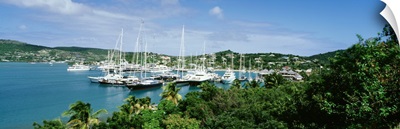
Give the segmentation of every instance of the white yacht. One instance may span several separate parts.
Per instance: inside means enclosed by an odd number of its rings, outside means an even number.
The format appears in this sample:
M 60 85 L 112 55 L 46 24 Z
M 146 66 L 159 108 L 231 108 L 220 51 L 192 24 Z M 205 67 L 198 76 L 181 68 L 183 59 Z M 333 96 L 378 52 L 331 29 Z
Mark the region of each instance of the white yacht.
M 233 82 L 236 78 L 235 74 L 232 70 L 228 69 L 224 74 L 221 79 L 222 83 L 227 84 L 229 84 Z
M 85 65 L 75 64 L 74 65 L 67 68 L 67 71 L 86 71 L 90 70 L 90 67 Z
M 228 68 L 226 72 L 225 70 L 225 72 L 221 79 L 221 82 L 225 84 L 229 84 L 233 82 L 236 78 L 234 71 L 229 68 Z M 231 56 L 231 67 L 232 69 L 234 68 L 233 61 L 234 55 L 233 53 L 229 56 Z
M 188 80 L 189 85 L 191 86 L 195 86 L 207 81 L 211 81 L 212 80 L 212 76 L 209 74 L 203 71 L 197 71 L 195 74 L 191 75 L 189 79 Z

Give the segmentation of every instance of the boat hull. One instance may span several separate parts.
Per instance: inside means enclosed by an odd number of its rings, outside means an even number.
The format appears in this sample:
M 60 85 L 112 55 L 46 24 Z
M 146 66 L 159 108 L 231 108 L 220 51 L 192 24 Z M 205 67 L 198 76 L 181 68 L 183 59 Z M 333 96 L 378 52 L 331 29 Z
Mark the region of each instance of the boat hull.
M 197 81 L 195 81 L 191 80 L 193 81 L 188 81 L 189 85 L 192 86 L 197 86 L 204 82 L 211 82 L 211 80 Z
M 189 85 L 189 81 L 185 80 L 177 80 L 173 81 L 176 85 L 177 86 L 185 86 Z
M 99 83 L 100 81 L 100 80 L 104 79 L 101 77 L 88 77 L 92 83 Z
M 223 77 L 221 80 L 221 82 L 225 84 L 229 84 L 233 82 L 235 79 L 235 77 L 233 76 L 226 78 Z
M 127 84 L 125 85 L 128 89 L 133 90 L 139 90 L 144 89 L 155 88 L 160 87 L 164 84 L 160 82 L 159 83 L 151 84 L 139 84 L 141 83 L 135 84 Z

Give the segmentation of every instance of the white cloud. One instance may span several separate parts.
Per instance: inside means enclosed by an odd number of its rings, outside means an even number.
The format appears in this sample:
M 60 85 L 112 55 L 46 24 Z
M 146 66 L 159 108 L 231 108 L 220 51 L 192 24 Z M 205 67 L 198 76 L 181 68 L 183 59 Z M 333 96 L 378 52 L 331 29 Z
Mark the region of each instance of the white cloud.
M 78 14 L 89 9 L 88 7 L 78 3 L 73 2 L 70 0 L 6 0 L 5 2 L 19 6 L 24 7 L 29 7 L 38 8 L 49 11 L 54 13 L 67 14 Z
M 27 26 L 25 25 L 20 25 L 18 28 L 21 30 L 26 30 L 27 28 Z
M 218 6 L 217 6 L 213 8 L 209 11 L 210 16 L 211 15 L 213 15 L 220 19 L 223 19 L 223 10 Z
M 111 6 L 106 5 L 100 2 L 96 3 L 79 3 L 72 0 L 6 0 L 6 3 L 17 5 L 18 7 L 31 9 L 33 13 L 28 13 L 30 20 L 41 24 L 27 24 L 18 26 L 13 28 L 27 31 L 20 31 L 17 35 L 29 42 L 47 46 L 73 46 L 103 48 L 114 48 L 115 42 L 123 27 L 124 29 L 124 51 L 133 51 L 141 19 L 143 18 L 145 22 L 144 30 L 147 35 L 149 51 L 172 55 L 178 55 L 181 33 L 181 25 L 175 25 L 180 23 L 184 16 L 190 9 L 183 7 L 179 4 L 179 0 L 126 1 L 124 4 Z M 216 26 L 211 23 L 204 27 L 194 22 L 190 22 L 186 24 L 185 37 L 186 55 L 203 53 L 203 42 L 206 41 L 206 53 L 215 52 L 230 49 L 235 51 L 244 53 L 255 52 L 275 52 L 307 55 L 337 49 L 325 44 L 333 44 L 332 41 L 314 39 L 309 33 L 299 32 L 294 32 L 277 27 L 266 22 L 242 21 L 230 21 L 224 20 L 224 27 Z M 209 15 L 222 19 L 224 12 L 219 6 L 217 6 L 208 11 Z M 3 38 L 18 39 L 16 34 L 7 33 Z M 161 21 L 168 20 L 167 25 Z M 179 19 L 170 20 L 171 17 Z M 329 42 L 323 44 L 320 42 Z

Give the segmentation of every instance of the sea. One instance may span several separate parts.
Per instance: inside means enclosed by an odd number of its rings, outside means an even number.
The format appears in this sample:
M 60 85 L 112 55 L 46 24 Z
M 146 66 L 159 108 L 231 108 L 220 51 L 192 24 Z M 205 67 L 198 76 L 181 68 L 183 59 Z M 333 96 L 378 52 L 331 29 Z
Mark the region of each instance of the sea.
M 87 76 L 99 76 L 103 73 L 99 70 L 83 71 L 76 71 L 72 72 L 67 70 L 68 65 L 64 63 L 25 63 L 5 62 L 0 64 L 0 129 L 20 129 L 33 128 L 32 124 L 35 122 L 42 124 L 42 120 L 52 120 L 60 118 L 63 122 L 69 119 L 60 115 L 65 111 L 69 109 L 69 105 L 78 101 L 82 101 L 86 103 L 90 103 L 94 111 L 101 109 L 105 109 L 109 112 L 99 117 L 104 119 L 111 115 L 113 111 L 118 111 L 118 107 L 124 103 L 124 99 L 131 95 L 137 98 L 142 98 L 148 96 L 152 99 L 152 103 L 160 103 L 162 88 L 147 89 L 132 91 L 123 86 L 114 86 L 95 83 L 91 83 Z M 200 88 L 193 86 L 182 86 L 179 93 L 183 96 L 192 91 L 200 91 Z M 217 87 L 227 89 L 231 86 L 227 84 L 215 83 Z M 216 71 L 221 77 L 224 71 Z

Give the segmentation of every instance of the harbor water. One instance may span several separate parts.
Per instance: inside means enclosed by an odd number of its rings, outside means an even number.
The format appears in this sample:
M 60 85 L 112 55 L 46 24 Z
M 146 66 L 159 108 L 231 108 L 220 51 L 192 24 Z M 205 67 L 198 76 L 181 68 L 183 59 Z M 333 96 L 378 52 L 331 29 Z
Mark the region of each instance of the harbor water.
M 108 110 L 108 115 L 112 114 L 112 112 L 117 111 L 119 106 L 123 104 L 125 99 L 130 95 L 134 95 L 138 98 L 149 96 L 153 103 L 158 103 L 161 99 L 160 95 L 162 88 L 147 89 L 135 91 L 131 91 L 127 88 L 123 86 L 116 87 L 116 86 L 103 85 L 96 83 L 91 83 L 87 77 L 100 75 L 102 71 L 89 71 L 67 72 L 67 64 L 61 63 L 55 63 L 51 65 L 47 63 L 0 63 L 0 129 L 19 128 L 33 128 L 32 124 L 35 122 L 42 124 L 42 120 L 51 120 L 59 118 L 66 121 L 67 117 L 62 117 L 61 114 L 68 109 L 69 105 L 79 100 L 90 104 L 95 111 L 102 108 Z M 183 86 L 179 93 L 183 96 L 192 91 L 199 91 L 200 89 L 195 86 Z M 225 89 L 229 88 L 229 84 L 225 84 L 216 83 L 217 86 Z M 220 71 L 216 73 L 221 76 L 224 72 Z

